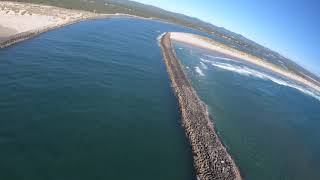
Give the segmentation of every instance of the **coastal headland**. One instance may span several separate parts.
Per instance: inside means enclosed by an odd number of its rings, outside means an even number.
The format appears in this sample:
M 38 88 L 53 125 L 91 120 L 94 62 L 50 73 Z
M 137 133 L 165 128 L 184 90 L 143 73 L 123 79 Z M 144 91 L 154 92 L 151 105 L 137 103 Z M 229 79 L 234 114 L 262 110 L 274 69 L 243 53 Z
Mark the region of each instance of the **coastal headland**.
M 287 78 L 300 83 L 316 91 L 320 92 L 320 82 L 309 77 L 305 78 L 306 77 L 301 76 L 294 72 L 281 67 L 255 56 L 238 50 L 218 42 L 212 39 L 194 34 L 177 32 L 171 32 L 170 38 L 175 41 L 185 43 L 201 48 L 225 54 L 232 57 L 240 59 L 247 62 L 266 69 L 273 72 L 283 76 Z
M 194 156 L 194 164 L 196 171 L 198 180 L 214 180 L 212 179 L 238 180 L 242 179 L 238 168 L 226 149 L 221 142 L 215 131 L 214 126 L 209 116 L 206 105 L 201 101 L 186 75 L 180 62 L 177 58 L 171 43 L 171 33 L 166 33 L 159 39 L 163 54 L 163 56 L 171 82 L 177 98 L 180 109 L 182 125 L 184 127 L 186 135 L 191 145 Z

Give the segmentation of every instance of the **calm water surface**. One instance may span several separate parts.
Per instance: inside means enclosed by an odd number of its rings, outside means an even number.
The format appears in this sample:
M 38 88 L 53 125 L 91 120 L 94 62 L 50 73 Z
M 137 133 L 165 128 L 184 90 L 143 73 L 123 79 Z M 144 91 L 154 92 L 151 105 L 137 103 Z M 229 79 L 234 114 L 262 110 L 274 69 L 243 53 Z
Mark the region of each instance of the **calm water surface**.
M 0 51 L 0 179 L 7 180 L 51 180 L 110 179 L 125 180 L 129 179 L 144 180 L 191 180 L 195 178 L 191 151 L 179 122 L 179 115 L 175 97 L 172 92 L 160 49 L 157 43 L 157 38 L 163 31 L 191 31 L 185 28 L 157 22 L 128 19 L 110 19 L 84 22 L 46 33 L 35 38 L 10 47 Z

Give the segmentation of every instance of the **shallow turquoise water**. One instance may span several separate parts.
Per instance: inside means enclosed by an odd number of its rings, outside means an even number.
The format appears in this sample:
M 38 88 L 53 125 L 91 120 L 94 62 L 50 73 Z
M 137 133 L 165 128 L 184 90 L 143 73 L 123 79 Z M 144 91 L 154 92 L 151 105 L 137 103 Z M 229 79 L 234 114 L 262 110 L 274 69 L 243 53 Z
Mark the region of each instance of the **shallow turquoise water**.
M 156 39 L 163 31 L 191 31 L 184 28 L 158 22 L 129 19 L 109 19 L 84 22 L 46 33 L 35 38 L 10 47 L 0 51 L 0 179 L 7 180 L 35 180 L 110 179 L 125 180 L 129 179 L 150 180 L 183 180 L 194 179 L 194 172 L 191 151 L 180 125 L 179 116 L 176 100 L 172 92 L 160 49 Z
M 239 166 L 242 174 L 248 180 L 282 180 L 286 179 L 295 180 L 311 180 L 320 179 L 320 133 L 319 129 L 320 125 L 320 99 L 318 94 L 313 94 L 303 88 L 301 90 L 299 85 L 275 74 L 218 53 L 210 52 L 192 47 L 179 43 L 175 43 L 178 57 L 183 63 L 186 71 L 201 99 L 207 104 L 211 115 L 214 120 L 215 126 L 220 136 Z

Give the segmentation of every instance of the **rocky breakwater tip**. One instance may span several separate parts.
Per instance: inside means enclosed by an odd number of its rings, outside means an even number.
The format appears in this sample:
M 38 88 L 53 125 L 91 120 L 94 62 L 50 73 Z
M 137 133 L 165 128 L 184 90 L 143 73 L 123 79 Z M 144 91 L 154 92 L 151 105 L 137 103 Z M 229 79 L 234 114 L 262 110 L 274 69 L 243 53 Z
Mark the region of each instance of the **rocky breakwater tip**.
M 194 164 L 198 180 L 238 180 L 242 179 L 237 166 L 219 139 L 218 135 L 216 133 L 212 122 L 209 116 L 206 105 L 202 102 L 193 88 L 185 73 L 179 60 L 177 59 L 175 51 L 171 44 L 170 33 L 165 33 L 158 39 L 163 52 L 164 59 L 171 82 L 177 98 L 180 109 L 182 124 L 185 130 L 186 135 L 192 147 L 194 158 Z

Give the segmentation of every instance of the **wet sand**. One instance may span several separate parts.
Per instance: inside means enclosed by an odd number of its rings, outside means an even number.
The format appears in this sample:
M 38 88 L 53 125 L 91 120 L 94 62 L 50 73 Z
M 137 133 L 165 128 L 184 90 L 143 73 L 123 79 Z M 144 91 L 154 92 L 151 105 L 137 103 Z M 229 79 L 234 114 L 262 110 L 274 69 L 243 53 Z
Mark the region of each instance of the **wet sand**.
M 8 37 L 18 33 L 15 29 L 11 29 L 11 28 L 4 27 L 0 25 L 0 40 L 6 37 Z
M 198 180 L 212 180 L 216 179 L 233 180 L 240 180 L 241 178 L 238 168 L 233 160 L 219 139 L 219 138 L 214 129 L 214 126 L 209 116 L 206 105 L 202 102 L 193 88 L 184 71 L 180 62 L 176 57 L 174 49 L 171 45 L 170 33 L 166 33 L 161 37 L 159 39 L 168 73 L 179 104 L 182 124 L 185 130 L 186 135 L 191 145 L 194 156 L 194 164 L 196 171 Z

